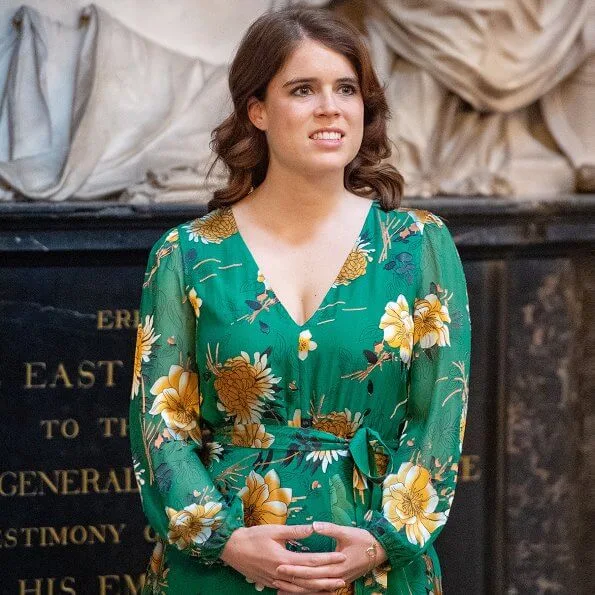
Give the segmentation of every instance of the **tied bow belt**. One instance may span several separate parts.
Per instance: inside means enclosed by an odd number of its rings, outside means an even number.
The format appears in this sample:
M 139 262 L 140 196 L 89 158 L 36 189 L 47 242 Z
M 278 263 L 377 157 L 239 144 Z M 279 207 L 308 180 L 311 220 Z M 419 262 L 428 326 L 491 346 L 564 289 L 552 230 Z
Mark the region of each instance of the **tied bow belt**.
M 264 424 L 264 430 L 274 438 L 272 444 L 265 448 L 257 446 L 241 446 L 231 442 L 232 425 L 220 428 L 214 432 L 212 439 L 229 448 L 251 448 L 265 452 L 274 451 L 282 451 L 284 455 L 299 452 L 305 457 L 307 453 L 317 451 L 347 450 L 354 465 L 367 485 L 367 498 L 361 499 L 357 486 L 353 485 L 356 526 L 361 527 L 364 522 L 364 515 L 369 510 L 379 510 L 382 498 L 382 484 L 387 475 L 393 471 L 393 462 L 392 451 L 397 448 L 399 440 L 383 440 L 376 431 L 368 427 L 360 427 L 351 438 L 345 438 L 317 429 L 268 424 Z M 386 473 L 378 475 L 375 453 L 385 455 L 387 459 Z

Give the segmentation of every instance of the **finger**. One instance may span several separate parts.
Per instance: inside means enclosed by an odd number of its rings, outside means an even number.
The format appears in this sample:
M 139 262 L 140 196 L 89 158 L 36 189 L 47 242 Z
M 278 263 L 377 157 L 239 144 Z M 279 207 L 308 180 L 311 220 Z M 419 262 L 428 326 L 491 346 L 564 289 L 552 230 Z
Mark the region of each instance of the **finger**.
M 324 535 L 335 538 L 339 540 L 345 538 L 346 534 L 345 527 L 338 525 L 334 523 L 315 521 L 312 526 L 316 533 Z
M 302 579 L 339 578 L 343 578 L 345 571 L 345 567 L 340 564 L 313 567 L 290 565 L 281 565 L 277 567 L 277 574 L 282 578 L 289 578 L 293 577 Z
M 284 557 L 285 560 L 284 565 L 307 566 L 325 566 L 334 564 L 338 564 L 346 560 L 347 556 L 341 552 L 300 553 L 288 551 Z
M 310 595 L 311 591 L 309 591 L 297 585 L 290 582 L 280 580 L 276 580 L 272 583 L 274 588 L 278 589 L 278 594 L 283 593 L 297 593 L 306 594 Z
M 247 582 L 254 585 L 257 591 L 262 591 L 264 587 L 274 588 L 271 581 L 263 577 L 246 577 Z
M 331 579 L 327 578 L 317 580 L 305 581 L 294 579 L 290 582 L 280 579 L 273 581 L 273 586 L 280 589 L 286 590 L 291 593 L 305 593 L 310 594 L 313 592 L 325 592 L 323 593 L 333 592 L 340 588 L 345 586 L 345 581 L 338 579 Z
M 294 540 L 303 539 L 313 534 L 313 529 L 311 523 L 310 525 L 275 525 L 275 539 Z
M 281 579 L 279 582 L 283 582 L 285 584 L 283 588 L 291 591 L 292 588 L 298 588 L 292 592 L 298 593 L 322 591 L 324 592 L 333 591 L 345 586 L 345 580 L 334 578 L 328 578 L 308 580 L 293 578 L 289 581 Z M 277 580 L 272 583 L 277 584 Z

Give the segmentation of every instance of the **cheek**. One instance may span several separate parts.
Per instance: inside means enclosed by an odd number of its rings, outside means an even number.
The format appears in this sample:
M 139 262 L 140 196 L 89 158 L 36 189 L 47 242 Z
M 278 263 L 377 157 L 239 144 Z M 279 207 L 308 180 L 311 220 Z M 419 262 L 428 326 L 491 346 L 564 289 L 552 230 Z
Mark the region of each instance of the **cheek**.
M 302 142 L 307 135 L 308 125 L 308 115 L 305 110 L 293 109 L 287 108 L 277 114 L 271 114 L 268 134 L 270 142 L 276 145 L 287 146 L 294 145 Z

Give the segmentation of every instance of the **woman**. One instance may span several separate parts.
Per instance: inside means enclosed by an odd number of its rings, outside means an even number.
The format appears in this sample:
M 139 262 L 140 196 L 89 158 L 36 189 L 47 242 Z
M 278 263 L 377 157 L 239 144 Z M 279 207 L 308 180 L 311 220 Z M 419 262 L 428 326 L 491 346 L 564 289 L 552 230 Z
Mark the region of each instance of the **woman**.
M 443 219 L 425 210 L 399 210 L 402 180 L 396 169 L 380 161 L 391 154 L 386 136 L 387 106 L 364 44 L 353 27 L 323 9 L 293 8 L 262 15 L 246 32 L 228 75 L 235 110 L 213 133 L 213 148 L 230 170 L 229 187 L 216 191 L 206 215 L 167 230 L 151 249 L 143 287 L 130 412 L 131 445 L 145 513 L 159 536 L 147 574 L 145 593 L 215 593 L 441 593 L 441 571 L 433 543 L 447 520 L 455 489 L 467 409 L 470 327 L 465 279 L 459 255 Z

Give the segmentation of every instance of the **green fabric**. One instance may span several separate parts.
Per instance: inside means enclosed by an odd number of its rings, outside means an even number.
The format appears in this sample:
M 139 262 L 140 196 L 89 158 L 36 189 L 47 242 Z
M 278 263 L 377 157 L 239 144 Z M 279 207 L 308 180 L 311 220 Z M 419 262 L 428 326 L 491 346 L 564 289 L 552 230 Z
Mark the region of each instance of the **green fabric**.
M 145 514 L 160 537 L 148 568 L 144 593 L 254 593 L 260 588 L 220 561 L 219 555 L 235 528 L 264 523 L 303 524 L 318 520 L 365 528 L 379 540 L 388 554 L 388 561 L 340 593 L 441 594 L 441 569 L 433 544 L 445 524 L 453 502 L 467 414 L 471 330 L 465 278 L 458 252 L 443 219 L 427 210 L 384 210 L 373 200 L 357 240 L 316 312 L 302 325 L 297 325 L 279 300 L 243 240 L 230 208 L 219 209 L 166 231 L 151 249 L 144 280 L 130 408 L 131 449 Z M 299 551 L 329 551 L 335 547 L 332 539 L 316 534 L 286 547 Z

